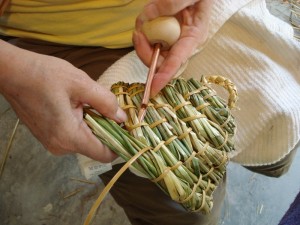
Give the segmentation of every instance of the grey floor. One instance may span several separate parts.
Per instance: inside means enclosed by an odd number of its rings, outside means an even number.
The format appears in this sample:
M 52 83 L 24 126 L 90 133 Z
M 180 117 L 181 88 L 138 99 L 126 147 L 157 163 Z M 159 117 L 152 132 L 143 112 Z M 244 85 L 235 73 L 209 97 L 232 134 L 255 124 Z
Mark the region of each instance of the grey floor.
M 91 184 L 79 181 L 78 179 L 83 179 L 74 156 L 55 157 L 48 153 L 30 133 L 22 123 L 17 128 L 7 160 L 0 181 L 0 225 L 74 225 L 81 224 L 92 204 L 103 188 L 103 184 L 98 180 Z M 279 178 L 272 178 L 253 173 L 234 163 L 230 163 L 228 169 L 228 182 L 226 199 L 220 224 L 225 225 L 277 225 L 280 219 L 284 214 L 300 189 L 300 150 L 295 159 L 288 173 Z M 130 224 L 121 208 L 117 206 L 109 194 L 105 199 L 96 215 L 93 224 L 110 225 L 126 225 Z M 16 116 L 4 98 L 0 94 L 0 162 L 2 162 L 7 144 L 17 120 Z M 288 5 L 278 0 L 267 0 L 268 6 L 271 12 L 284 20 L 288 22 L 289 10 Z

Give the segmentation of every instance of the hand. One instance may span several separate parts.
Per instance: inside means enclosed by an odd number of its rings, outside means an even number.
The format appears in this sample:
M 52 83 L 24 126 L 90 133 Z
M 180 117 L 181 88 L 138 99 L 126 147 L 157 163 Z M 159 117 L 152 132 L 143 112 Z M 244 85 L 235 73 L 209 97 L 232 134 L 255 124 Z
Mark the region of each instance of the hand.
M 181 65 L 185 63 L 198 47 L 204 44 L 208 35 L 208 28 L 213 2 L 212 0 L 172 0 L 174 1 L 166 0 L 151 0 L 144 8 L 143 12 L 136 18 L 136 30 L 133 35 L 133 43 L 138 56 L 139 56 L 145 65 L 150 66 L 151 58 L 153 51 L 153 47 L 150 45 L 145 36 L 141 31 L 141 27 L 145 21 L 151 20 L 161 16 L 175 16 L 181 24 L 181 34 L 179 40 L 167 51 L 162 51 L 161 55 L 158 62 L 158 70 L 154 77 L 152 84 L 151 97 L 155 96 L 173 77 L 179 69 Z
M 122 122 L 126 119 L 126 115 L 118 106 L 115 96 L 109 91 L 99 85 L 86 74 L 69 63 L 63 60 L 53 57 L 38 54 L 17 48 L 6 43 L 0 42 L 0 55 L 5 56 L 0 63 L 0 91 L 9 102 L 22 122 L 26 125 L 42 144 L 53 154 L 58 155 L 77 152 L 99 161 L 106 162 L 112 161 L 117 156 L 108 147 L 102 144 L 92 133 L 86 124 L 83 120 L 83 105 L 88 104 L 104 115 L 118 122 Z

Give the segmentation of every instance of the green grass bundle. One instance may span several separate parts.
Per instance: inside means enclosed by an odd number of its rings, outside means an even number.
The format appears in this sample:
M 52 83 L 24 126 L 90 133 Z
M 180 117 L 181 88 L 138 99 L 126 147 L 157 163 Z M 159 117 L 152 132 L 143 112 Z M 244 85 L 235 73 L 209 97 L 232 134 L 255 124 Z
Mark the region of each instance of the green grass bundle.
M 131 84 L 120 82 L 112 85 L 111 90 L 116 96 L 120 105 L 128 115 L 128 119 L 125 123 L 120 125 L 109 119 L 105 118 L 91 109 L 85 109 L 85 120 L 95 135 L 114 152 L 127 161 L 140 152 L 143 152 L 131 166 L 152 181 L 174 200 L 182 205 L 187 211 L 209 213 L 213 206 L 213 193 L 225 174 L 228 161 L 227 153 L 234 150 L 234 137 L 236 128 L 234 119 L 230 112 L 237 98 L 236 90 L 233 84 L 228 80 L 218 76 L 203 77 L 199 82 L 193 79 L 187 80 L 181 78 L 173 80 L 155 97 L 150 100 L 144 120 L 140 123 L 137 116 L 140 108 L 144 90 L 144 84 L 136 83 Z M 218 83 L 229 91 L 229 101 L 228 106 L 209 86 L 209 82 Z

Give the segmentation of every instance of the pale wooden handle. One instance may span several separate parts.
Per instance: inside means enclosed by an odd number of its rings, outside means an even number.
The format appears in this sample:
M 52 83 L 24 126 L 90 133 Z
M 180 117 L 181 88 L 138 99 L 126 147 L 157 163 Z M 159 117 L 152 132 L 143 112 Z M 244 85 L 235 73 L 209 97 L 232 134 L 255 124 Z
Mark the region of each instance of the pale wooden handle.
M 142 29 L 143 32 L 146 36 L 149 42 L 153 45 L 158 43 L 162 45 L 162 50 L 166 50 L 170 48 L 179 38 L 181 32 L 180 25 L 176 18 L 172 17 L 159 17 L 155 19 L 144 23 Z

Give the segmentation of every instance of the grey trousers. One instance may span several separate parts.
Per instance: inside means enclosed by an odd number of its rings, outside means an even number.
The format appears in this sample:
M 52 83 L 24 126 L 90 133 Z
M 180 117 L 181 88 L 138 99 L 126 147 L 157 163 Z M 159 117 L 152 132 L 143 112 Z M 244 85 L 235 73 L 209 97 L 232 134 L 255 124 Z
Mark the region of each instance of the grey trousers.
M 221 211 L 225 196 L 226 176 L 215 191 L 213 196 L 214 198 L 214 203 L 213 208 L 210 214 L 205 215 L 198 213 L 187 212 L 181 205 L 172 200 L 160 189 L 152 182 L 149 180 L 135 175 L 128 170 L 127 170 L 117 181 L 110 191 L 115 200 L 124 210 L 131 223 L 134 225 L 214 225 L 218 224 L 221 215 Z M 110 181 L 116 172 L 120 169 L 123 164 L 114 166 L 113 170 L 107 172 L 99 176 L 106 185 Z
M 118 204 L 122 207 L 133 225 L 172 225 L 214 225 L 218 224 L 225 195 L 226 176 L 214 193 L 214 206 L 211 214 L 207 215 L 203 215 L 199 213 L 192 213 L 188 212 L 162 192 L 157 186 L 148 180 L 137 176 L 127 170 L 116 183 L 111 190 L 112 195 Z M 83 70 L 92 78 L 96 80 L 111 64 L 129 52 L 133 50 L 132 48 L 116 49 L 115 50 L 98 47 L 86 47 L 62 45 L 41 41 L 26 39 L 7 37 L 4 39 L 19 47 L 42 54 L 49 55 L 64 59 L 68 61 L 78 68 Z M 270 176 L 279 176 L 285 173 L 288 169 L 294 157 L 295 150 L 282 160 L 276 164 L 260 167 L 246 167 L 255 172 Z M 100 176 L 103 182 L 107 184 L 116 172 L 117 172 L 121 165 L 117 165 L 110 171 Z

